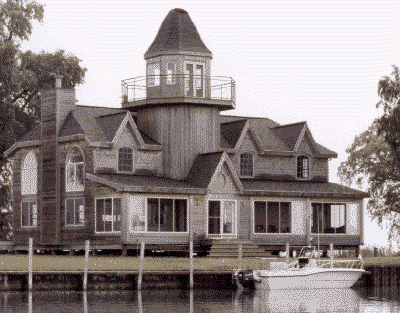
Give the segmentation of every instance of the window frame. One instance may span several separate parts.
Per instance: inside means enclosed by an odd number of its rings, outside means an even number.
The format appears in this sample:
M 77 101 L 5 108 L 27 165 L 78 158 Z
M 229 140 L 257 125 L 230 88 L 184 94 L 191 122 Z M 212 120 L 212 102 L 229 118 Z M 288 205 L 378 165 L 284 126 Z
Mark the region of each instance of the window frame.
M 21 201 L 20 210 L 21 208 L 21 218 L 20 222 L 21 228 L 37 228 L 38 226 L 38 212 L 37 201 L 35 200 L 28 200 L 24 201 Z M 23 205 L 24 203 L 28 203 L 29 207 L 28 208 L 28 222 L 30 222 L 31 220 L 32 219 L 32 224 L 34 225 L 23 225 L 23 215 L 24 217 L 23 210 Z M 32 212 L 32 218 L 31 217 L 30 215 Z M 32 208 L 31 206 L 32 204 Z
M 123 147 L 119 147 L 118 150 L 118 162 L 117 166 L 118 168 L 117 172 L 120 173 L 124 173 L 131 174 L 133 173 L 134 165 L 133 157 L 134 155 L 134 149 L 130 147 L 125 146 Z M 121 150 L 123 149 L 127 149 L 131 151 L 130 153 L 131 157 L 131 170 L 129 171 L 121 171 L 120 168 L 120 160 Z M 125 152 L 124 155 L 126 155 Z
M 95 200 L 95 234 L 97 235 L 110 234 L 114 234 L 118 235 L 122 233 L 122 197 L 120 196 L 110 196 L 108 197 L 96 197 Z M 98 209 L 97 205 L 97 201 L 100 200 L 106 200 L 108 199 L 112 199 L 111 204 L 112 213 L 111 216 L 114 216 L 114 199 L 119 199 L 120 201 L 120 212 L 119 216 L 120 216 L 119 220 L 120 224 L 120 230 L 118 231 L 113 230 L 109 231 L 97 231 L 97 209 Z M 113 218 L 111 219 L 112 225 L 112 229 L 114 229 L 114 220 Z M 104 206 L 103 208 L 103 213 L 104 211 Z
M 347 204 L 349 203 L 344 202 L 338 203 L 340 202 L 332 202 L 320 201 L 316 202 L 314 201 L 310 203 L 311 210 L 310 221 L 310 234 L 315 235 L 347 235 Z M 314 219 L 313 214 L 313 204 L 322 204 L 322 210 L 323 214 L 322 219 L 323 223 L 325 220 L 325 209 L 324 205 L 328 204 L 332 206 L 333 205 L 343 205 L 344 207 L 344 232 L 337 232 L 331 233 L 327 232 L 327 233 L 323 232 L 319 232 L 315 233 L 311 231 L 313 231 L 313 223 Z M 329 227 L 332 228 L 334 227 Z M 335 230 L 336 232 L 336 227 Z
M 85 226 L 85 198 L 83 197 L 71 197 L 65 199 L 65 226 L 68 227 L 80 227 Z M 77 224 L 75 220 L 75 215 L 77 212 L 75 211 L 76 207 L 75 208 L 76 202 L 76 200 L 82 200 L 83 202 L 83 220 L 81 224 Z M 67 224 L 67 220 L 68 206 L 67 201 L 69 200 L 73 200 L 74 202 L 74 214 L 73 212 L 74 220 L 74 224 Z M 80 214 L 80 207 L 78 210 L 78 214 Z
M 160 62 L 151 62 L 153 63 L 148 63 L 147 68 L 147 78 L 146 76 L 147 82 L 147 86 L 150 87 L 155 87 L 160 86 L 161 69 L 161 65 Z
M 65 190 L 67 193 L 70 192 L 80 192 L 84 191 L 85 187 L 85 156 L 82 150 L 79 146 L 75 145 L 69 149 L 66 159 L 65 174 Z M 78 162 L 70 163 L 70 159 L 72 151 L 74 148 L 78 148 L 80 152 L 83 159 L 83 162 Z M 82 185 L 77 185 L 77 165 L 82 165 L 82 178 L 83 182 Z M 74 171 L 74 184 L 69 184 L 69 170 L 73 165 Z M 70 186 L 72 185 L 73 187 Z
M 145 206 L 144 210 L 145 220 L 145 227 L 144 231 L 146 233 L 163 234 L 188 234 L 189 232 L 189 199 L 186 197 L 145 197 Z M 160 207 L 160 203 L 161 199 L 165 199 L 172 200 L 173 202 L 173 210 L 174 214 L 172 219 L 173 223 L 172 225 L 172 229 L 175 229 L 175 200 L 186 200 L 186 231 L 182 232 L 170 231 L 149 231 L 148 228 L 148 200 L 150 199 L 158 199 L 158 204 Z M 142 233 L 144 232 L 137 231 L 135 232 L 138 233 Z M 160 219 L 160 215 L 158 215 L 158 220 Z M 158 229 L 160 229 L 160 225 L 158 225 Z
M 252 227 L 252 231 L 254 235 L 283 235 L 281 234 L 292 235 L 293 233 L 293 224 L 292 226 L 293 218 L 293 214 L 292 201 L 272 200 L 254 200 L 253 198 L 252 203 L 253 210 L 252 219 L 253 223 Z M 278 202 L 279 204 L 279 232 L 268 232 L 268 202 Z M 265 232 L 256 232 L 256 222 L 255 218 L 256 202 L 264 202 L 265 204 L 265 216 L 266 218 L 265 223 L 266 227 L 265 228 Z M 281 203 L 288 203 L 289 205 L 289 221 L 290 231 L 288 232 L 281 232 L 282 222 Z
M 252 152 L 241 152 L 239 156 L 239 177 L 242 178 L 254 178 L 254 153 Z M 247 175 L 242 175 L 242 156 L 244 155 L 251 155 L 251 168 L 252 174 L 251 176 Z M 247 166 L 249 166 L 248 164 Z
M 21 165 L 21 195 L 24 196 L 33 195 L 37 195 L 38 193 L 38 162 L 36 154 L 31 150 L 26 153 L 26 154 L 23 159 Z M 25 186 L 24 181 L 26 171 L 35 171 L 35 184 L 32 188 L 30 185 L 29 190 L 34 189 L 35 192 L 31 193 L 24 193 Z M 36 163 L 36 167 L 30 167 L 26 168 L 25 165 L 26 158 L 31 155 L 34 157 Z
M 206 72 L 205 74 L 206 67 L 206 63 L 193 60 L 186 60 L 183 65 L 184 67 L 184 97 L 195 98 L 205 98 L 205 84 Z M 189 64 L 193 65 L 193 73 L 190 73 L 187 65 Z M 195 74 L 196 70 L 200 69 L 201 66 L 202 73 L 198 75 Z M 192 92 L 192 95 L 188 94 L 188 90 Z M 196 85 L 200 82 L 200 88 Z M 200 97 L 197 91 L 201 91 Z
M 311 159 L 309 155 L 307 155 L 301 154 L 303 155 L 298 155 L 296 158 L 296 176 L 297 180 L 309 180 L 311 175 L 310 170 L 311 166 Z M 300 178 L 299 173 L 300 172 L 304 175 L 304 164 L 301 164 L 301 171 L 300 171 L 299 170 L 299 159 L 302 158 L 302 160 L 307 160 L 307 177 L 301 176 Z
M 176 64 L 171 62 L 168 62 L 166 66 L 165 73 L 166 71 L 166 75 L 165 82 L 166 80 L 166 85 L 175 85 L 176 83 Z

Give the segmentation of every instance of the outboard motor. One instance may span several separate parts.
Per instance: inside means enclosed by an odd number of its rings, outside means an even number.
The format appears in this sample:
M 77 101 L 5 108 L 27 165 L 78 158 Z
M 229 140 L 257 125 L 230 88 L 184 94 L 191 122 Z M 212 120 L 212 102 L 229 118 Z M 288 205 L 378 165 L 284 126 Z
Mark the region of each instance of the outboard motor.
M 308 258 L 298 258 L 299 266 L 299 268 L 302 268 L 306 266 L 307 264 L 308 266 L 309 260 Z
M 253 270 L 242 270 L 238 272 L 238 280 L 241 285 L 246 288 L 253 289 L 255 289 L 255 280 L 253 272 Z

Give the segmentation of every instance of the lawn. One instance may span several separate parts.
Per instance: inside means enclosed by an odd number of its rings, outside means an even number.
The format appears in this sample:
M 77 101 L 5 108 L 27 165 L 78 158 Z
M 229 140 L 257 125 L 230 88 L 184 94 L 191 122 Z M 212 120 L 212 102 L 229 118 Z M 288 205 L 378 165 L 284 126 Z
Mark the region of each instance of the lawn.
M 271 261 L 279 261 L 284 262 L 286 258 L 268 259 L 243 259 L 227 258 L 223 259 L 215 258 L 194 258 L 194 272 L 199 273 L 230 273 L 235 269 L 263 269 L 268 270 Z M 33 255 L 33 272 L 59 271 L 84 271 L 84 256 L 47 256 Z M 92 256 L 89 258 L 88 271 L 113 272 L 138 272 L 140 265 L 140 258 L 136 257 L 114 257 Z M 158 273 L 189 272 L 190 268 L 190 262 L 189 258 L 145 257 L 144 262 L 143 271 L 146 272 Z M 28 255 L 0 255 L 0 272 L 13 271 L 20 272 L 24 272 L 28 271 Z M 375 265 L 382 266 L 400 266 L 400 257 L 377 257 L 364 259 L 364 266 L 371 266 Z

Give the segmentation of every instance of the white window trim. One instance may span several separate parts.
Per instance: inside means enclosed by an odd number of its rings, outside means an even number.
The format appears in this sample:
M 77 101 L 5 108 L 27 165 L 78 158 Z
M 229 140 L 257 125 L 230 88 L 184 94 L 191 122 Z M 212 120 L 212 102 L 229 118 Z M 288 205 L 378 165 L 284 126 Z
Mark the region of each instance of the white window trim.
M 278 199 L 280 200 L 272 199 L 265 200 L 259 199 L 251 199 L 252 213 L 252 219 L 251 217 L 252 223 L 252 234 L 256 236 L 268 236 L 272 235 L 272 236 L 293 235 L 299 235 L 297 234 L 293 234 L 293 209 L 292 200 L 284 200 Z M 259 233 L 255 232 L 255 202 L 277 202 L 281 203 L 282 202 L 286 202 L 290 203 L 290 232 L 284 233 L 279 232 L 277 233 L 271 233 L 267 232 L 263 233 Z M 279 226 L 281 217 L 279 213 Z M 267 223 L 268 219 L 268 215 L 266 214 L 267 221 L 265 222 Z M 268 224 L 265 225 L 268 226 Z M 302 235 L 303 236 L 306 234 Z
M 310 235 L 317 236 L 344 236 L 348 235 L 347 232 L 347 207 L 348 202 L 344 202 L 324 201 L 313 201 L 311 202 L 310 203 L 310 208 L 311 212 L 309 220 L 310 228 Z M 345 228 L 346 232 L 344 233 L 312 233 L 312 215 L 313 217 L 312 204 L 315 203 L 320 203 L 324 204 L 329 203 L 327 204 L 345 205 Z M 312 240 L 315 242 L 318 239 Z
M 37 202 L 36 200 L 32 201 L 28 201 L 30 200 L 26 201 L 21 201 L 20 209 L 21 215 L 20 222 L 21 228 L 25 228 L 23 229 L 30 228 L 37 228 L 38 224 L 38 211 Z M 34 203 L 34 205 L 36 208 L 36 218 L 34 218 L 34 224 L 36 225 L 23 226 L 22 223 L 23 214 L 22 211 L 22 204 L 25 203 L 30 203 L 28 204 Z
M 173 197 L 169 196 L 161 197 L 160 196 L 154 197 L 149 196 L 144 198 L 145 200 L 145 210 L 144 215 L 145 213 L 145 228 L 144 232 L 146 233 L 157 234 L 189 234 L 189 216 L 190 211 L 189 198 L 187 197 Z M 187 202 L 187 208 L 186 227 L 187 231 L 185 232 L 178 232 L 172 231 L 174 232 L 158 231 L 148 231 L 148 203 L 147 199 L 165 199 L 182 200 L 186 200 Z M 143 233 L 143 231 L 134 231 L 134 233 Z
M 255 170 L 255 164 L 254 160 L 255 160 L 254 156 L 254 152 L 250 151 L 242 151 L 244 152 L 240 152 L 239 157 L 239 177 L 242 178 L 254 178 Z M 241 175 L 241 158 L 242 154 L 250 154 L 252 157 L 252 169 L 253 175 L 251 176 Z
M 95 212 L 95 234 L 98 235 L 111 234 L 120 235 L 122 232 L 122 212 L 123 208 L 122 203 L 122 197 L 120 196 L 109 196 L 105 197 L 97 197 L 94 199 L 95 203 L 94 202 Z M 113 207 L 114 199 L 120 199 L 121 203 L 120 213 L 121 225 L 121 230 L 119 231 L 110 231 L 98 232 L 97 229 L 97 200 L 101 200 L 102 199 L 112 199 L 112 211 L 114 207 L 114 205 Z
M 66 159 L 65 174 L 65 188 L 66 192 L 79 192 L 84 191 L 85 185 L 85 156 L 82 150 L 79 146 L 75 145 L 69 149 Z M 77 186 L 76 182 L 76 178 L 74 183 L 71 188 L 68 183 L 68 170 L 71 164 L 72 165 L 74 166 L 74 175 L 76 176 L 77 171 L 76 170 L 76 165 L 78 164 L 83 164 L 83 185 L 81 186 Z M 70 159 L 70 155 L 72 150 L 76 146 L 80 151 L 83 157 L 83 162 L 73 163 L 69 163 Z
M 188 61 L 184 61 L 184 68 L 183 68 L 185 84 L 186 86 L 186 80 L 189 76 L 190 74 L 187 73 L 187 64 L 193 64 L 194 68 L 194 70 L 197 65 L 202 65 L 203 67 L 202 83 L 203 89 L 203 93 L 201 97 L 197 97 L 195 94 L 196 94 L 195 89 L 195 81 L 194 83 L 194 96 L 193 94 L 192 98 L 204 98 L 205 96 L 205 89 L 206 89 L 205 85 L 205 81 L 206 73 L 205 74 L 206 64 L 203 62 L 196 61 L 186 60 Z M 185 92 L 184 96 L 186 97 L 190 97 L 186 95 L 186 87 L 184 87 Z M 194 74 L 193 74 L 195 79 L 196 79 L 196 75 Z
M 223 239 L 224 235 L 226 237 L 233 236 L 237 237 L 238 227 L 238 215 L 237 217 L 238 209 L 238 200 L 232 199 L 215 199 L 209 198 L 208 200 L 207 198 L 206 213 L 206 230 L 207 236 L 221 236 Z M 221 216 L 220 217 L 220 233 L 218 234 L 209 234 L 209 202 L 211 201 L 218 201 L 222 203 L 221 208 L 221 214 L 222 214 L 223 209 L 224 205 L 224 202 L 229 201 L 235 202 L 235 229 L 234 233 L 230 234 L 223 234 L 223 232 L 221 232 L 222 229 L 223 231 L 223 217 Z
M 126 146 L 122 146 L 124 147 L 118 147 L 117 160 L 117 173 L 126 174 L 132 174 L 134 171 L 134 156 L 135 152 L 133 148 Z M 132 171 L 119 171 L 119 161 L 120 149 L 124 149 L 123 148 L 127 149 L 131 149 L 132 151 Z
M 81 227 L 85 226 L 85 198 L 83 197 L 69 197 L 65 199 L 65 226 L 68 227 Z M 83 201 L 83 223 L 81 224 L 67 224 L 67 200 L 74 200 L 74 208 L 75 206 L 75 201 L 78 199 L 82 199 Z
M 311 159 L 312 159 L 310 155 L 302 154 L 298 155 L 297 155 L 295 159 L 296 177 L 296 179 L 301 181 L 306 181 L 311 179 Z M 306 178 L 299 177 L 297 176 L 298 172 L 298 158 L 303 156 L 306 157 L 308 161 L 308 177 Z
M 154 62 L 150 63 L 147 64 L 147 77 L 146 75 L 147 82 L 147 86 L 150 87 L 155 87 L 160 86 L 161 65 L 159 61 L 158 62 Z M 154 71 L 155 73 L 150 74 L 150 69 L 153 65 L 154 67 Z

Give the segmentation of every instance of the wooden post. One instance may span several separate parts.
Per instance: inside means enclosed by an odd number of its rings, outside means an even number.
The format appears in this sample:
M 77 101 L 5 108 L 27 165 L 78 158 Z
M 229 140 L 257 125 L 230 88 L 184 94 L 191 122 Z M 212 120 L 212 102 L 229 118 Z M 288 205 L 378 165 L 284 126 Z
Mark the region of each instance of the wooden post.
M 193 302 L 194 298 L 193 295 L 193 291 L 191 288 L 190 293 L 190 313 L 194 313 L 194 300 Z
M 286 243 L 286 262 L 288 265 L 289 261 L 289 257 L 290 251 L 289 243 Z
M 193 236 L 190 236 L 190 290 L 193 290 L 194 281 L 193 274 Z
M 7 288 L 8 288 L 8 274 L 6 274 L 8 273 L 4 274 L 4 287 Z
M 374 248 L 374 257 L 377 257 L 378 255 L 378 250 L 375 246 Z
M 28 263 L 29 261 L 28 269 L 29 273 L 28 282 L 28 290 L 31 291 L 32 291 L 32 266 L 33 248 L 33 239 L 31 236 L 29 239 L 29 254 Z
M 139 271 L 138 284 L 137 288 L 140 292 L 142 285 L 142 280 L 144 257 L 145 245 L 144 241 L 141 241 L 141 245 L 140 260 L 140 267 Z
M 87 313 L 88 312 L 87 303 L 87 292 L 85 291 L 83 291 L 83 295 L 84 313 Z
M 238 255 L 238 259 L 241 260 L 242 260 L 243 256 L 243 247 L 242 243 L 239 244 Z
M 33 312 L 32 309 L 33 311 L 32 300 L 32 291 L 29 291 L 28 300 L 28 313 L 32 313 Z
M 331 264 L 331 268 L 333 268 L 333 243 L 331 243 L 330 246 L 330 254 Z
M 87 290 L 88 272 L 88 266 L 89 256 L 90 240 L 86 240 L 85 243 L 85 265 L 84 274 L 83 287 L 83 291 L 85 291 Z

